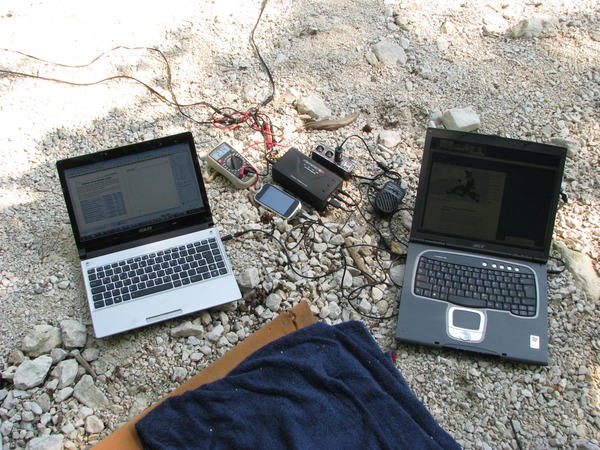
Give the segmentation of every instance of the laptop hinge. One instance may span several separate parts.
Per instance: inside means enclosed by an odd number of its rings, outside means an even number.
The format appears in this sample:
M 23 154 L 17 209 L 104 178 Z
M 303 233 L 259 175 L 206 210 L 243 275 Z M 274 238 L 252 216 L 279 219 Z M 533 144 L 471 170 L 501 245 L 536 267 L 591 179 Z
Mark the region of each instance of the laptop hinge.
M 86 251 L 83 249 L 79 249 L 78 251 L 78 255 L 81 260 L 87 259 L 86 258 Z

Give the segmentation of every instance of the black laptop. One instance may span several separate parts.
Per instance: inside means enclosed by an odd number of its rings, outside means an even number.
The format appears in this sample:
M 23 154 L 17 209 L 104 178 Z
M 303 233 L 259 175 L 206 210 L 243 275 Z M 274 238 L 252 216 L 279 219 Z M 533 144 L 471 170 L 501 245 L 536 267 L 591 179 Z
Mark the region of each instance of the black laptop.
M 427 129 L 398 316 L 396 338 L 400 341 L 437 347 L 445 347 L 493 355 L 511 360 L 542 365 L 548 364 L 547 266 L 567 150 L 557 146 L 480 134 L 436 129 Z

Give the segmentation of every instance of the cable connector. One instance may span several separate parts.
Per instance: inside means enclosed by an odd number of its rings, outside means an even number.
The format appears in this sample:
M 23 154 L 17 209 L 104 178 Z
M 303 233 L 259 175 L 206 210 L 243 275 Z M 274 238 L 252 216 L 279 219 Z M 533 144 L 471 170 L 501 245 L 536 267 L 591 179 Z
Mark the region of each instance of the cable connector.
M 330 205 L 334 207 L 339 209 L 343 209 L 341 203 L 336 200 L 332 199 L 331 199 L 328 201 L 329 205 Z

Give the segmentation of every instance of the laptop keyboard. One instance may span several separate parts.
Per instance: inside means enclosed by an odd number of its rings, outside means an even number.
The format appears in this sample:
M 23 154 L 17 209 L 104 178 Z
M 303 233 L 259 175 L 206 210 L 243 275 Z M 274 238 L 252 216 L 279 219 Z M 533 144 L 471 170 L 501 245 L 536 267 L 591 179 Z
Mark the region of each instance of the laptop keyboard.
M 132 258 L 107 265 L 89 269 L 87 273 L 92 292 L 94 307 L 97 309 L 125 302 L 159 292 L 226 275 L 228 271 L 222 252 L 215 238 L 211 238 L 204 240 L 171 248 L 158 252 Z
M 414 285 L 414 293 L 420 296 L 447 301 L 462 306 L 474 308 L 487 308 L 506 311 L 519 316 L 536 316 L 536 288 L 534 274 L 529 268 L 510 268 L 495 264 L 485 268 L 467 266 L 429 258 L 422 256 L 419 261 L 417 268 L 417 274 Z

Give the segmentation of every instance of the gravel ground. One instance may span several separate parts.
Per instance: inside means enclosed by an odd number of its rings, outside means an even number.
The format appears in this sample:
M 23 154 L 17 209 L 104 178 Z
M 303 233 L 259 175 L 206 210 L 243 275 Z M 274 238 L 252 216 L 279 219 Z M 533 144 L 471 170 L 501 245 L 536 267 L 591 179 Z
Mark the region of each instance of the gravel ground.
M 409 209 L 388 221 L 372 217 L 365 191 L 353 180 L 346 188 L 361 203 L 359 209 L 329 210 L 320 217 L 324 224 L 302 228 L 268 217 L 249 202 L 247 190 L 236 190 L 220 176 L 207 183 L 216 221 L 223 234 L 259 227 L 290 243 L 289 261 L 275 240 L 257 232 L 225 244 L 239 281 L 247 287 L 244 299 L 231 305 L 99 341 L 93 338 L 75 249 L 54 165 L 55 160 L 187 130 L 193 131 L 201 156 L 223 139 L 245 153 L 263 171 L 265 166 L 260 134 L 245 125 L 229 131 L 206 124 L 213 111 L 204 105 L 182 108 L 187 117 L 170 104 L 169 80 L 180 104 L 203 102 L 244 111 L 258 104 L 270 94 L 270 82 L 249 40 L 262 6 L 260 1 L 197 2 L 182 0 L 166 5 L 108 0 L 93 6 L 72 0 L 3 1 L 0 7 L 0 68 L 4 70 L 66 81 L 70 84 L 0 72 L 0 209 L 1 215 L 0 266 L 0 431 L 4 448 L 84 448 L 98 441 L 234 346 L 279 313 L 306 298 L 319 319 L 331 323 L 352 319 L 365 320 L 383 349 L 397 351 L 397 365 L 419 398 L 464 448 L 597 448 L 600 440 L 600 330 L 597 319 L 600 200 L 598 164 L 600 135 L 600 10 L 596 1 L 430 1 L 269 0 L 255 34 L 256 43 L 274 78 L 275 100 L 262 109 L 288 143 L 307 154 L 320 143 L 334 147 L 353 134 L 344 148 L 357 163 L 356 173 L 370 178 L 380 173 L 366 147 L 400 174 L 408 189 L 403 205 L 412 207 L 426 126 L 441 125 L 440 115 L 451 108 L 472 108 L 480 121 L 479 132 L 565 145 L 569 150 L 564 186 L 569 201 L 561 205 L 556 221 L 554 257 L 577 256 L 568 270 L 550 277 L 550 364 L 546 367 L 519 365 L 484 357 L 397 344 L 394 340 L 397 288 L 387 276 L 392 258 L 376 248 L 379 239 L 373 224 L 388 238 L 405 242 L 410 221 Z M 26 336 L 43 326 L 50 335 L 58 330 L 63 338 L 42 352 L 49 366 L 36 386 L 16 384 L 17 372 L 36 356 L 22 347 Z M 357 121 L 337 130 L 307 131 L 296 106 L 313 97 L 333 119 L 361 113 Z M 343 243 L 354 245 L 378 283 L 345 296 L 367 282 L 358 270 L 339 271 L 316 280 L 299 277 L 289 266 L 304 275 L 319 276 L 349 257 L 341 257 Z M 392 43 L 393 60 L 389 62 L 374 44 Z M 521 29 L 540 36 L 514 36 Z M 77 334 L 77 325 L 85 324 L 83 340 Z

